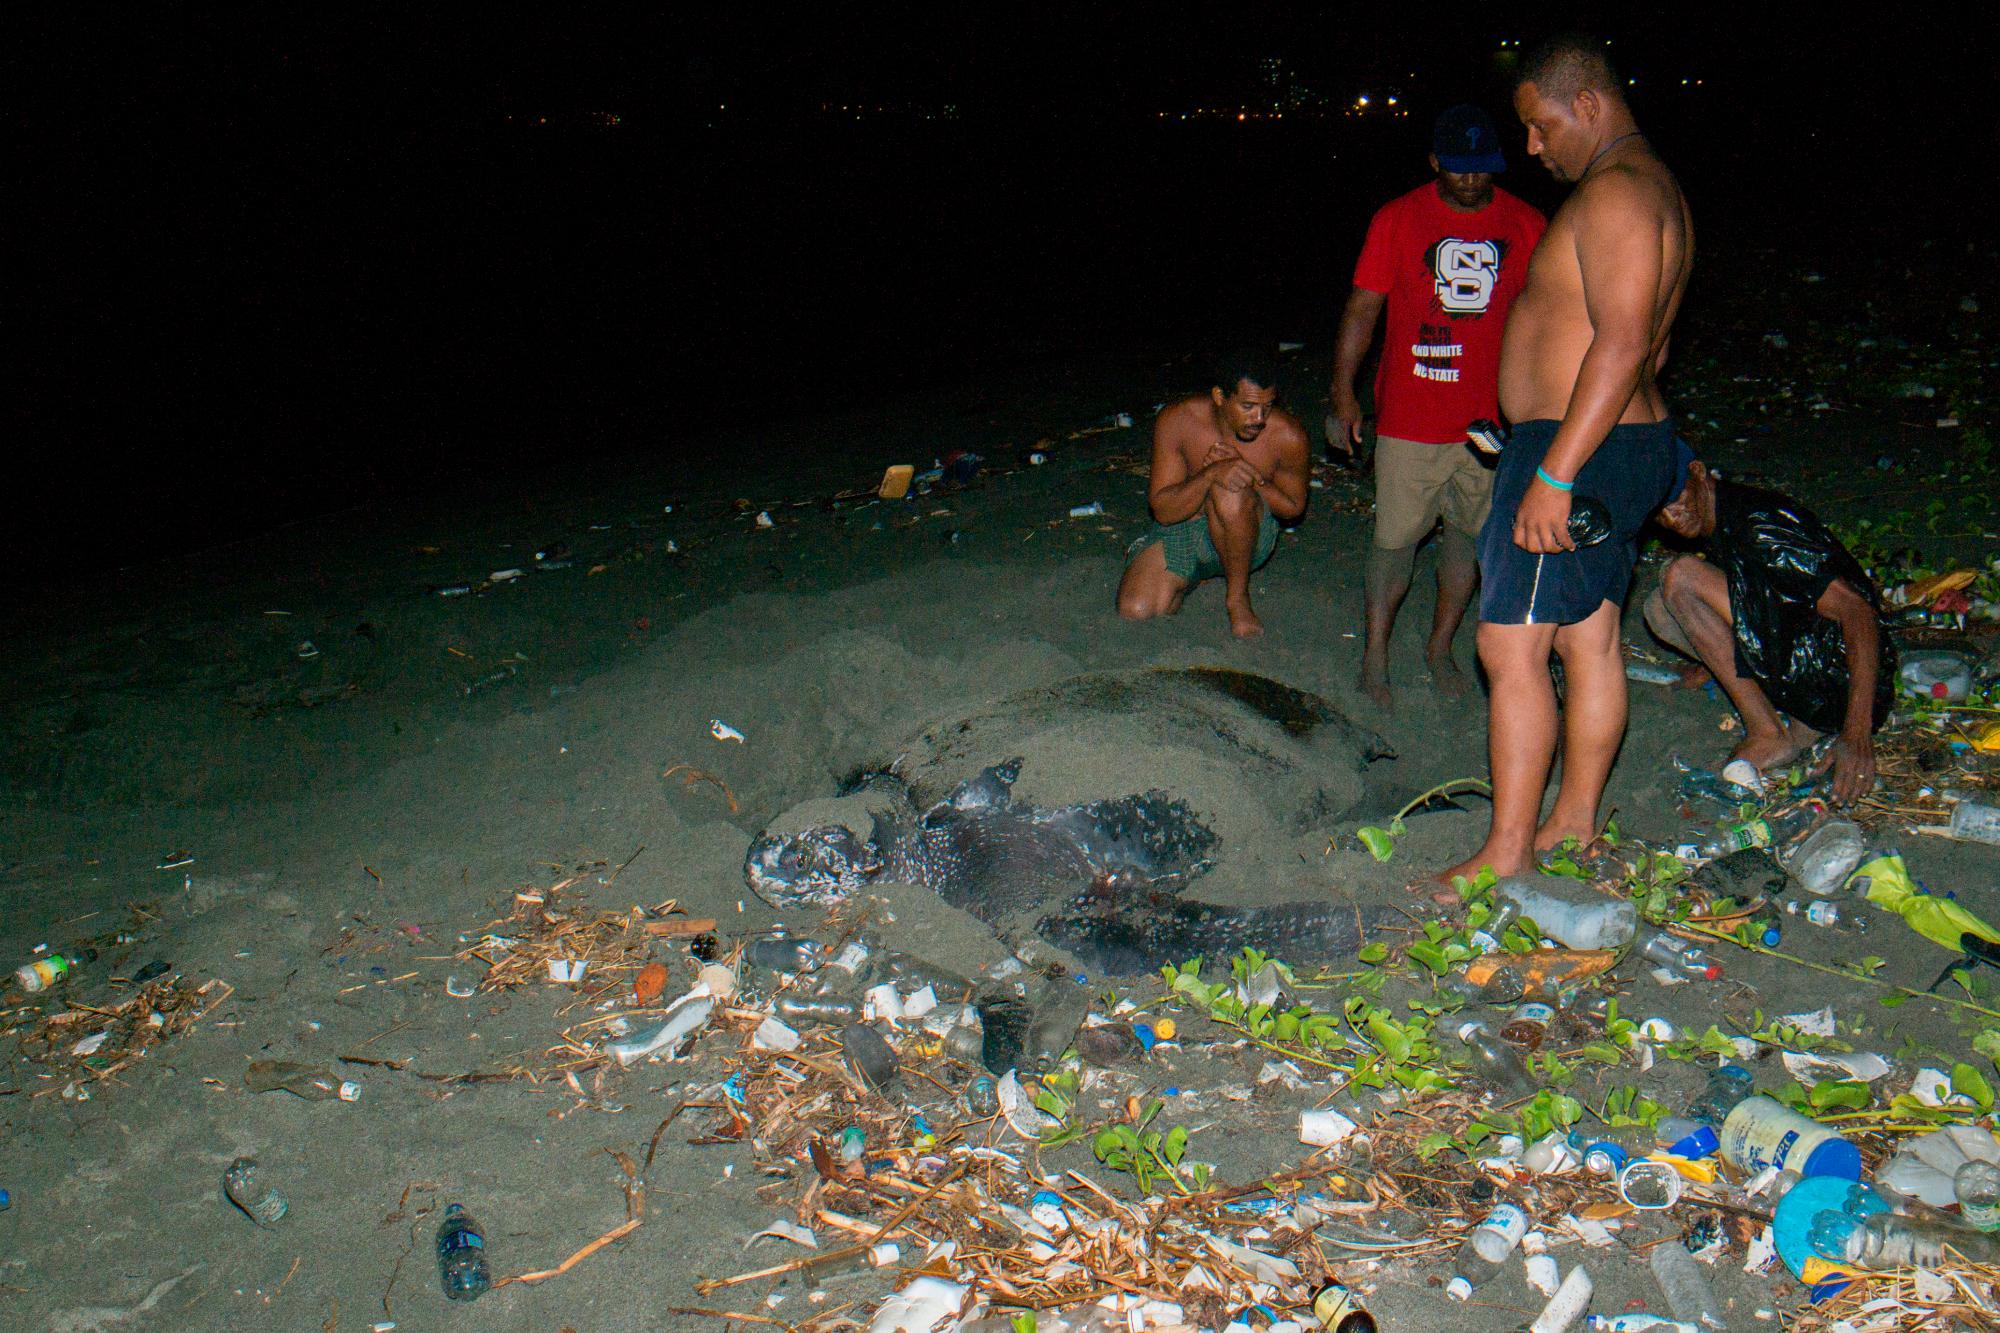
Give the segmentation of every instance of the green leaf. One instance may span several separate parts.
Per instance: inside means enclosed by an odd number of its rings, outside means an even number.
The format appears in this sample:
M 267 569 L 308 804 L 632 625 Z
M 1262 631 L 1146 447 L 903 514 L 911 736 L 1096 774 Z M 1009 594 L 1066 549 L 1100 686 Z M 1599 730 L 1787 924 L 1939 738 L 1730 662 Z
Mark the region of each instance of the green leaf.
M 1985 1056 L 1990 1060 L 2000 1063 L 2000 1028 L 1987 1028 L 1979 1033 L 1973 1040 L 1972 1045 L 1974 1051 Z
M 1969 1064 L 1961 1062 L 1954 1065 L 1951 1074 L 1952 1092 L 1970 1097 L 1983 1113 L 1993 1110 L 1995 1099 L 1993 1089 L 1983 1074 Z
M 1437 974 L 1444 974 L 1449 968 L 1449 961 L 1442 949 L 1428 941 L 1415 941 L 1407 947 L 1407 957 Z
M 1416 1145 L 1415 1151 L 1420 1160 L 1427 1162 L 1440 1152 L 1451 1146 L 1451 1137 L 1443 1131 L 1432 1131 L 1421 1138 Z
M 1166 1137 L 1162 1154 L 1170 1164 L 1178 1165 L 1184 1153 L 1188 1138 L 1188 1131 L 1183 1126 L 1174 1126 Z
M 1404 836 L 1407 831 L 1405 822 L 1401 817 L 1393 819 L 1387 831 L 1394 837 Z
M 1910 996 L 1899 994 L 1884 994 L 1878 998 L 1878 1003 L 1884 1007 L 1898 1007 L 1908 1002 Z
M 1013 1333 L 1037 1333 L 1037 1317 L 1035 1311 L 1029 1310 L 1013 1316 L 1011 1322 Z
M 1873 1098 L 1868 1083 L 1859 1081 L 1827 1080 L 1814 1085 L 1810 1090 L 1807 1101 L 1816 1114 L 1836 1109 L 1860 1109 L 1869 1106 Z
M 1368 964 L 1379 964 L 1388 957 L 1388 946 L 1378 941 L 1363 946 L 1358 955 L 1361 962 Z
M 1375 826 L 1365 826 L 1357 830 L 1357 837 L 1376 861 L 1386 863 L 1392 858 L 1394 847 L 1394 837 L 1389 831 Z
M 1581 1048 L 1577 1054 L 1604 1063 L 1614 1065 L 1622 1063 L 1622 1056 L 1617 1047 L 1609 1042 L 1593 1042 Z

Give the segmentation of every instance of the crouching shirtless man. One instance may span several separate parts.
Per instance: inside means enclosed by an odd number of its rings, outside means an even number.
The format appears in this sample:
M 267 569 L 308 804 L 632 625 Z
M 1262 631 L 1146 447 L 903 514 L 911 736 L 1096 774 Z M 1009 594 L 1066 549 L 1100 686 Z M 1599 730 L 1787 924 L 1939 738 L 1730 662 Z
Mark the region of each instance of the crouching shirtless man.
M 1212 390 L 1168 404 L 1156 418 L 1148 497 L 1154 525 L 1131 546 L 1115 604 L 1122 618 L 1138 620 L 1176 613 L 1190 588 L 1218 575 L 1225 583 L 1225 606 L 1233 635 L 1247 639 L 1264 633 L 1249 596 L 1249 576 L 1269 559 L 1276 545 L 1280 520 L 1294 520 L 1305 511 L 1310 455 L 1304 429 L 1294 417 L 1276 407 L 1276 371 L 1268 356 L 1251 351 L 1233 353 L 1219 365 Z

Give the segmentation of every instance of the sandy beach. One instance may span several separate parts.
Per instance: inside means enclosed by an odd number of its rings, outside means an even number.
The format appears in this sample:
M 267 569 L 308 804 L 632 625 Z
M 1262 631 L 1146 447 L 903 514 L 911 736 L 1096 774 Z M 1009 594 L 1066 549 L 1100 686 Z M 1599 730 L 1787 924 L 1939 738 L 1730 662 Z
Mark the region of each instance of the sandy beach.
M 729 1308 L 792 1324 L 821 1309 L 796 1283 L 743 1285 L 720 1307 L 691 1284 L 784 1260 L 784 1243 L 745 1244 L 790 1205 L 750 1139 L 691 1145 L 711 1113 L 691 1112 L 657 1140 L 642 1226 L 557 1278 L 507 1286 L 462 1309 L 439 1297 L 430 1239 L 445 1201 L 463 1201 L 483 1224 L 495 1276 L 545 1269 L 627 1219 L 619 1152 L 637 1155 L 677 1103 L 706 1100 L 745 1036 L 718 1024 L 686 1060 L 555 1076 L 561 1036 L 623 993 L 596 978 L 455 997 L 486 965 L 458 955 L 516 909 L 516 895 L 578 876 L 570 901 L 612 913 L 673 902 L 733 946 L 780 915 L 744 889 L 744 849 L 767 821 L 894 756 L 914 733 L 1005 695 L 1085 673 L 1159 666 L 1233 667 L 1319 694 L 1393 745 L 1352 808 L 1271 846 L 1236 849 L 1199 892 L 1242 904 L 1322 896 L 1407 905 L 1402 884 L 1477 844 L 1486 806 L 1416 818 L 1388 864 L 1377 863 L 1353 836 L 1435 782 L 1485 775 L 1484 700 L 1442 701 L 1423 682 L 1418 629 L 1430 613 L 1428 554 L 1395 646 L 1399 707 L 1382 714 L 1353 689 L 1371 492 L 1365 476 L 1319 463 L 1308 513 L 1252 587 L 1270 634 L 1255 644 L 1231 639 L 1214 585 L 1195 592 L 1178 619 L 1130 625 L 1110 613 L 1124 549 L 1142 527 L 1151 410 L 1191 371 L 1107 366 L 1054 381 L 885 404 L 880 414 L 801 423 L 694 465 L 686 447 L 569 465 L 554 442 L 544 477 L 397 497 L 200 554 L 34 595 L 8 621 L 0 784 L 0 957 L 93 944 L 99 954 L 60 992 L 6 995 L 5 1158 L 0 1320 L 19 1329 L 485 1327 L 612 1330 L 719 1326 L 694 1308 Z M 1840 520 L 1885 504 L 1878 455 L 1912 479 L 1943 436 L 1929 399 L 1904 411 L 1837 378 L 1785 385 L 1756 323 L 1732 324 L 1712 310 L 1679 395 L 1689 435 L 1723 469 L 1783 485 Z M 1255 1084 L 1266 1055 L 1183 1017 L 1184 1036 L 1130 1079 L 1133 1092 L 1181 1089 L 1166 1112 L 1222 1183 L 1243 1184 L 1303 1162 L 1296 1122 L 1329 1088 Z M 1832 1004 L 1855 1045 L 1916 1064 L 1965 1058 L 1965 1014 L 1929 1003 L 1882 1010 L 1853 980 L 1736 951 L 1721 983 L 1661 989 L 1640 978 L 1633 1005 L 1694 1031 Z M 1634 684 L 1630 732 L 1607 798 L 1624 833 L 1663 840 L 1678 829 L 1670 755 L 1719 764 L 1728 708 L 1705 692 Z M 111 1008 L 136 993 L 125 977 L 156 958 L 212 1008 L 110 1074 L 69 1052 L 97 1023 L 74 1016 L 56 1047 L 31 1039 L 63 1005 Z M 1357 1264 L 1350 1274 L 1387 1328 L 1450 1317 L 1473 1329 L 1519 1326 L 1541 1303 L 1512 1270 L 1448 1317 L 1432 1265 Z M 968 971 L 1006 956 L 984 927 L 920 893 L 903 891 L 882 940 Z M 2000 861 L 1991 847 L 1901 836 L 1915 874 L 1991 916 Z M 360 1101 L 315 1103 L 243 1088 L 250 1059 L 339 1060 Z M 252 1155 L 292 1201 L 281 1228 L 258 1230 L 221 1196 L 224 1166 Z M 1829 362 L 1855 357 L 1832 292 L 1800 284 L 1788 342 Z M 972 480 L 890 503 L 868 494 L 889 463 L 928 468 L 960 449 L 985 459 Z M 1921 989 L 1941 965 L 1934 946 L 1886 927 L 1865 941 L 1883 979 Z M 1977 509 L 1930 544 L 1934 560 L 1991 558 L 1990 520 Z M 1653 1295 L 1642 1264 L 1594 1261 L 1601 1310 Z M 1798 1298 L 1725 1262 L 1713 1280 L 1739 1313 Z M 1286 359 L 1287 395 L 1316 415 L 1327 351 L 1308 347 Z M 1797 925 L 1785 948 L 1828 965 L 1853 956 L 1851 942 Z M 685 939 L 654 944 L 677 995 L 696 974 Z M 1076 1143 L 1046 1158 L 1133 1194 Z M 1654 652 L 1637 615 L 1656 552 L 1627 611 L 1627 643 Z M 835 1286 L 833 1303 L 879 1297 L 879 1275 Z M 1700 1082 L 1688 1065 L 1650 1076 L 1678 1096 Z M 1106 781 L 1157 784 L 1106 752 Z M 1587 1102 L 1631 1070 L 1582 1075 Z M 934 1087 L 911 1096 L 948 1121 L 952 1102 Z M 1139 978 L 1122 993 L 1153 1006 L 1163 987 Z M 1956 366 L 1964 346 L 1913 352 Z M 1387 994 L 1418 993 L 1400 968 Z

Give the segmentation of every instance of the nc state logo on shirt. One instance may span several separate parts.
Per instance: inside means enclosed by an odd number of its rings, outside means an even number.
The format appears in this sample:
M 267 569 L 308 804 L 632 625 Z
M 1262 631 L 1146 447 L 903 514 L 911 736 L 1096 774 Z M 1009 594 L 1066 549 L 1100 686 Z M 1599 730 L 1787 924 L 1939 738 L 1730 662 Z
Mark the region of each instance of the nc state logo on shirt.
M 1432 252 L 1435 291 L 1440 308 L 1448 314 L 1481 314 L 1488 308 L 1499 279 L 1501 248 L 1495 240 L 1466 241 L 1455 238 L 1442 238 Z

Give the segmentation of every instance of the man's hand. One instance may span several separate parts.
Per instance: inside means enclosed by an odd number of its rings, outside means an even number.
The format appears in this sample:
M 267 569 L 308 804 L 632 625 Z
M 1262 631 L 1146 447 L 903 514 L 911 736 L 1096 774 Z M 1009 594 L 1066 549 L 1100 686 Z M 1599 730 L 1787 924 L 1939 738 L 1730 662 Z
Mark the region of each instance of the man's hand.
M 1568 524 L 1571 508 L 1570 493 L 1549 486 L 1537 479 L 1531 482 L 1518 507 L 1512 536 L 1515 544 L 1532 553 L 1542 554 L 1574 550 L 1576 546 L 1569 535 Z
M 1830 766 L 1834 774 L 1834 797 L 1836 802 L 1843 805 L 1850 804 L 1864 796 L 1872 789 L 1876 776 L 1876 763 L 1871 736 L 1854 737 L 1842 732 L 1817 770 L 1823 772 Z
M 1238 450 L 1218 441 L 1211 445 L 1205 457 L 1205 470 L 1209 472 L 1212 485 L 1228 491 L 1240 491 L 1253 488 L 1262 480 L 1261 475 Z
M 1351 390 L 1343 391 L 1336 388 L 1331 396 L 1330 407 L 1324 422 L 1329 446 L 1341 449 L 1351 457 L 1362 440 L 1363 415 L 1357 399 Z

